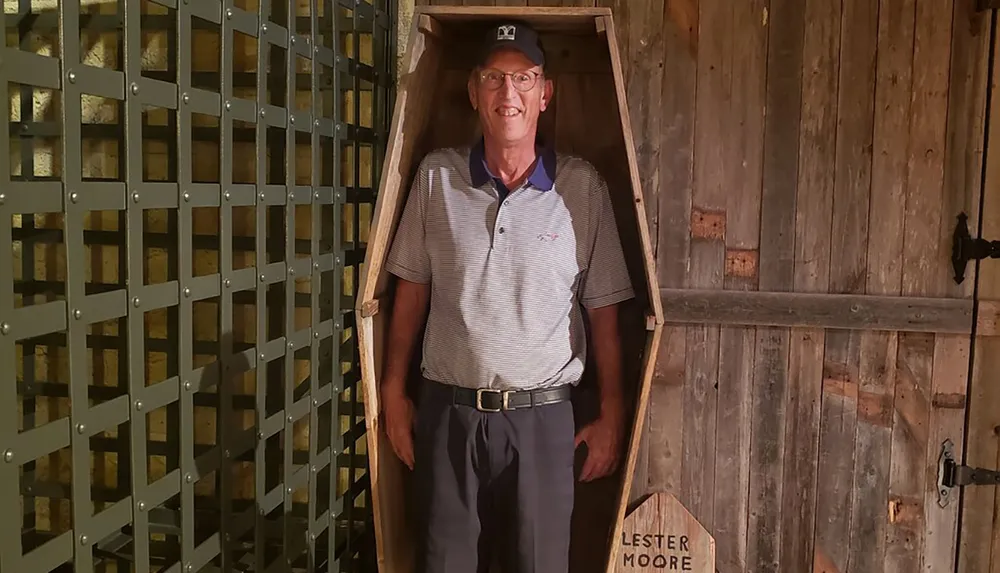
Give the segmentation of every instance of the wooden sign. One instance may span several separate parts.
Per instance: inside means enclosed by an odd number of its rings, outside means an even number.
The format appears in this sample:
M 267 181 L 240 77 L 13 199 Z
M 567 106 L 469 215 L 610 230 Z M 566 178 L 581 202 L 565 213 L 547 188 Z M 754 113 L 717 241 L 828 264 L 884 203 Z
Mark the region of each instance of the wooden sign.
M 673 495 L 661 492 L 652 495 L 626 517 L 623 525 L 617 568 L 617 573 L 646 573 L 675 571 L 699 573 L 715 573 L 715 540 Z

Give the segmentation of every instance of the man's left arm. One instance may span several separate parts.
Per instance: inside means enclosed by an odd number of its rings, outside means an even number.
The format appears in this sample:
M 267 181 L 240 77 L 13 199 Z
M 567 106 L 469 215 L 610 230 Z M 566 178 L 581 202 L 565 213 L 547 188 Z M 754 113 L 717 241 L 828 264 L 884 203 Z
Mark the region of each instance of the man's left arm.
M 588 455 L 580 476 L 582 482 L 607 476 L 617 468 L 625 427 L 622 351 L 618 317 L 620 303 L 634 297 L 634 290 L 628 272 L 606 183 L 600 177 L 596 177 L 593 192 L 594 207 L 591 217 L 593 244 L 585 280 L 581 292 L 581 302 L 587 312 L 591 328 L 591 345 L 596 366 L 596 376 L 600 394 L 600 412 L 597 419 L 580 430 L 575 443 L 587 442 Z

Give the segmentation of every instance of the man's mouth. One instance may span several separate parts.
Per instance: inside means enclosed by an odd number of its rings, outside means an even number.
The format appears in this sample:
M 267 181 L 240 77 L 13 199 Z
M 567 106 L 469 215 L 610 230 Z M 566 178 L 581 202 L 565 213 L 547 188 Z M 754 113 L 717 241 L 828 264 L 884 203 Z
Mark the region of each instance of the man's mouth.
M 521 114 L 521 110 L 515 107 L 509 106 L 499 106 L 496 110 L 497 114 L 503 117 L 514 117 Z

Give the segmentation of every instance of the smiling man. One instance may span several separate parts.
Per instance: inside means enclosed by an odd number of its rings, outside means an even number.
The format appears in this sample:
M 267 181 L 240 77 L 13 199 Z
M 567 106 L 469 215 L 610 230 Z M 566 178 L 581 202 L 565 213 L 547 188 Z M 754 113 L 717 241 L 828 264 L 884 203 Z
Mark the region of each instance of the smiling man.
M 574 451 L 583 442 L 588 453 L 579 478 L 586 481 L 607 475 L 617 468 L 624 427 L 617 305 L 633 296 L 606 184 L 591 164 L 541 144 L 537 133 L 538 117 L 551 103 L 555 85 L 545 74 L 545 55 L 535 30 L 521 22 L 500 22 L 485 33 L 478 62 L 468 81 L 469 102 L 479 115 L 482 137 L 465 148 L 436 149 L 421 160 L 385 268 L 398 277 L 381 392 L 386 430 L 396 455 L 414 471 L 419 573 L 469 573 L 486 571 L 495 557 L 506 573 L 567 573 L 574 491 Z M 585 321 L 589 322 L 601 400 L 600 415 L 577 432 L 570 397 L 583 372 L 588 345 Z M 405 392 L 405 378 L 423 325 L 420 395 L 416 408 Z

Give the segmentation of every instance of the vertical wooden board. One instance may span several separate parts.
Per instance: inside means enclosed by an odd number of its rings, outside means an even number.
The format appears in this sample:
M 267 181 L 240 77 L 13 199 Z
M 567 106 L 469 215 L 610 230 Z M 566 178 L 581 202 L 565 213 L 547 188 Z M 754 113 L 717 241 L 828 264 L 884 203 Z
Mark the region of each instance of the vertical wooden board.
M 661 348 L 655 369 L 649 402 L 649 425 L 648 438 L 651 444 L 648 475 L 649 490 L 669 492 L 679 498 L 681 490 L 681 471 L 683 467 L 683 393 L 686 380 L 685 358 L 686 354 L 686 326 L 665 326 L 660 344 Z
M 790 291 L 793 287 L 794 226 L 798 164 L 800 112 L 804 22 L 804 3 L 796 0 L 772 0 L 769 8 L 766 107 L 762 177 L 761 228 L 759 266 L 759 286 L 761 290 Z M 789 333 L 787 328 L 757 328 L 756 357 L 752 403 L 747 570 L 762 573 L 778 571 L 781 567 L 780 544 L 783 526 L 781 515 L 785 437 L 786 404 L 788 392 Z
M 656 266 L 660 284 L 672 287 L 686 286 L 690 245 L 690 218 L 692 195 L 696 61 L 694 44 L 698 31 L 698 6 L 690 0 L 666 0 L 666 13 L 663 24 L 663 71 L 660 89 L 661 131 L 647 136 L 660 137 L 659 197 L 646 196 L 658 202 Z M 667 491 L 679 497 L 682 465 L 684 405 L 683 400 L 686 355 L 685 326 L 667 326 L 664 330 L 651 392 L 648 437 L 652 445 L 649 454 L 649 486 L 651 490 Z
M 726 0 L 702 0 L 700 4 L 699 37 L 704 38 L 697 53 L 694 147 L 694 184 L 692 195 L 689 284 L 695 288 L 722 289 L 725 260 L 727 173 L 727 146 L 721 143 L 728 137 L 728 106 L 732 85 L 732 53 L 728 45 L 733 26 L 731 5 Z M 681 500 L 689 510 L 709 531 L 713 530 L 717 392 L 716 385 L 719 363 L 719 326 L 688 326 L 686 349 L 686 367 L 688 374 L 684 389 L 683 466 L 681 473 Z
M 731 62 L 731 94 L 727 111 L 729 131 L 725 141 L 726 220 L 724 288 L 732 290 L 753 290 L 757 289 L 766 66 L 767 32 L 767 1 L 758 0 L 732 4 L 732 34 L 729 46 Z M 720 331 L 717 428 L 715 449 L 716 465 L 726 476 L 716 479 L 713 526 L 717 544 L 717 568 L 722 572 L 745 571 L 747 562 L 746 549 L 751 417 L 751 395 L 756 331 L 752 328 L 725 328 Z
M 795 239 L 794 288 L 796 292 L 827 292 L 829 284 L 830 247 L 835 164 L 828 159 L 836 150 L 837 96 L 840 41 L 841 2 L 837 0 L 807 0 L 805 4 L 805 25 L 802 60 L 802 93 L 799 140 L 799 163 L 795 217 Z M 817 494 L 816 490 L 823 355 L 825 335 L 823 329 L 793 329 L 791 333 L 785 433 L 781 517 L 780 568 L 785 571 L 807 571 L 812 567 Z
M 903 212 L 903 196 L 908 135 L 914 15 L 914 0 L 882 0 L 879 7 L 872 176 L 869 213 L 878 213 L 880 223 L 869 228 L 866 292 L 870 294 L 900 294 Z M 854 489 L 851 511 L 851 557 L 848 564 L 848 572 L 884 571 L 885 565 L 889 472 L 891 449 L 892 406 L 896 381 L 896 352 L 899 337 L 894 333 L 866 331 L 861 333 L 857 427 L 855 448 Z
M 1000 468 L 998 457 L 1000 442 L 995 428 L 1000 426 L 1000 385 L 996 384 L 995 374 L 1000 368 L 1000 337 L 976 337 L 972 378 L 968 399 L 968 432 L 964 463 L 972 466 L 993 469 Z M 995 487 L 966 487 L 961 493 L 962 515 L 958 573 L 992 573 L 1000 571 L 1000 529 L 997 517 L 1000 513 L 1000 498 Z M 982 237 L 992 238 L 1000 234 L 1000 157 L 995 150 L 1000 149 L 1000 119 L 994 94 L 989 120 L 987 147 L 992 150 L 986 158 L 981 219 Z M 1000 266 L 983 262 L 978 269 L 979 297 L 986 300 L 1000 298 Z M 1000 60 L 994 60 L 992 71 L 994 78 L 1000 77 Z M 956 36 L 964 31 L 959 23 L 966 20 L 956 14 Z M 966 273 L 966 283 L 971 282 L 973 267 L 971 263 Z M 998 38 L 992 49 L 1000 49 L 1000 38 Z M 981 30 L 987 25 L 981 22 L 977 28 Z M 955 58 L 959 49 L 956 40 Z
M 866 0 L 845 0 L 841 20 L 841 54 L 833 204 L 830 269 L 830 292 L 863 294 L 867 247 L 872 132 L 874 111 L 875 58 L 877 41 L 877 4 Z M 846 572 L 851 554 L 850 530 L 857 416 L 861 332 L 832 330 L 827 332 L 823 374 L 815 545 L 815 573 Z
M 717 568 L 720 573 L 742 572 L 747 570 L 747 517 L 750 452 L 751 391 L 753 383 L 753 364 L 756 333 L 754 329 L 723 327 L 720 332 L 718 419 L 716 441 L 716 467 L 720 476 L 715 482 L 715 499 L 713 523 L 717 549 Z
M 942 3 L 917 2 L 915 15 L 912 88 L 909 137 L 910 142 L 905 200 L 905 214 L 901 294 L 906 295 L 935 296 L 941 295 L 948 265 L 946 260 L 936 260 L 937 247 L 943 200 L 943 165 L 946 128 L 952 9 Z M 927 524 L 927 509 L 924 504 L 928 478 L 927 455 L 931 402 L 932 371 L 935 345 L 933 336 L 919 336 L 908 334 L 900 335 L 900 354 L 894 408 L 890 473 L 890 520 L 886 551 L 886 571 L 916 571 L 926 560 L 924 537 Z
M 926 333 L 900 333 L 897 361 L 897 373 L 892 420 L 892 443 L 889 482 L 888 523 L 885 557 L 885 572 L 917 572 L 922 564 L 925 517 L 923 508 L 925 476 L 924 460 L 928 441 L 928 423 L 932 370 L 934 335 Z
M 861 336 L 858 401 L 853 494 L 851 510 L 849 573 L 883 572 L 888 520 L 887 516 L 893 397 L 896 380 L 896 360 L 898 337 L 897 333 L 864 331 Z
M 938 334 L 935 338 L 931 387 L 931 406 L 928 442 L 924 467 L 926 480 L 924 505 L 926 517 L 923 571 L 951 571 L 955 564 L 957 540 L 958 495 L 945 508 L 938 504 L 937 476 L 937 465 L 942 443 L 949 438 L 955 445 L 955 459 L 961 459 L 967 387 L 970 341 L 967 336 Z

